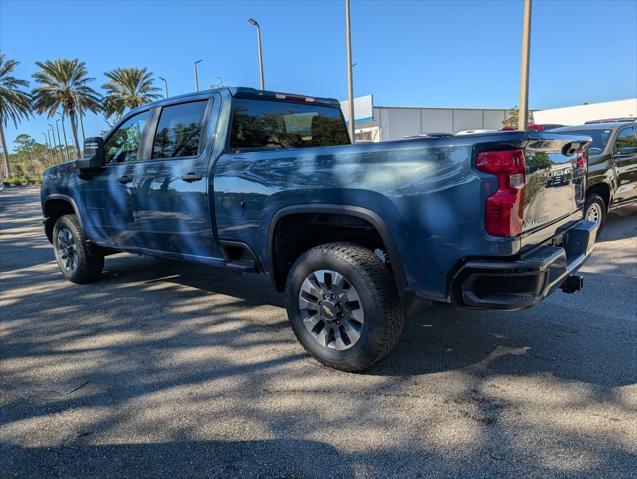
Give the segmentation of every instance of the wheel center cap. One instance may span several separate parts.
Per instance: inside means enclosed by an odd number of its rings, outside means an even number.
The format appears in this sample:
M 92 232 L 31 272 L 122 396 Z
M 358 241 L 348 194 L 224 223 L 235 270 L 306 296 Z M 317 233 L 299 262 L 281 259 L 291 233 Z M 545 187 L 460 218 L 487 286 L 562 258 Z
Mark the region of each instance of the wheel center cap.
M 330 301 L 323 301 L 320 305 L 320 310 L 321 314 L 326 321 L 331 321 L 337 319 L 338 307 Z

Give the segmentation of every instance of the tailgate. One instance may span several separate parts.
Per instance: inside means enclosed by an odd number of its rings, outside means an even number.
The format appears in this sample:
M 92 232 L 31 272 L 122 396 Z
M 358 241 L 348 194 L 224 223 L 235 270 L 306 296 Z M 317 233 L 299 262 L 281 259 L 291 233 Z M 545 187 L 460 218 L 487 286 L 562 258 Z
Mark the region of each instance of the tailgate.
M 529 134 L 529 140 L 525 149 L 526 183 L 524 189 L 524 220 L 522 228 L 522 246 L 536 244 L 552 237 L 569 224 L 582 218 L 582 210 L 585 200 L 586 160 L 587 154 L 586 149 L 590 141 L 588 137 L 580 135 L 569 135 L 545 133 Z

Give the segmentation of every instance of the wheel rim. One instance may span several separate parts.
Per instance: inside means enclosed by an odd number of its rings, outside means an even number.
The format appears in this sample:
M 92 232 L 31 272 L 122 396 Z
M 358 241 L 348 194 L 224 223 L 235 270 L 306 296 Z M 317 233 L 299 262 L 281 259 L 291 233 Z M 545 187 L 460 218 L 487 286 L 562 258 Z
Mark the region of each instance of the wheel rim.
M 57 250 L 59 262 L 62 268 L 66 271 L 72 273 L 77 269 L 77 254 L 75 240 L 73 234 L 66 228 L 62 228 L 58 231 L 57 240 Z
M 364 313 L 359 295 L 349 280 L 339 273 L 331 270 L 319 270 L 312 273 L 303 281 L 299 294 L 299 307 L 304 326 L 316 341 L 325 348 L 337 350 L 346 350 L 352 347 L 360 338 L 364 322 Z
M 601 221 L 603 212 L 601 206 L 597 203 L 591 203 L 588 208 L 586 214 L 586 220 L 594 222 L 598 225 Z

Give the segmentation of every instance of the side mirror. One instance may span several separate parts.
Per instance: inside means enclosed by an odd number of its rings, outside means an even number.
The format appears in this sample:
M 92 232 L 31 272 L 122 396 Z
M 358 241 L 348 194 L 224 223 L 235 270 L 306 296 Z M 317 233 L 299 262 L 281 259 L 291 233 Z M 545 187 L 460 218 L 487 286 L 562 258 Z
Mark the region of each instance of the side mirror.
M 618 150 L 617 155 L 620 156 L 627 156 L 635 154 L 637 154 L 637 147 L 623 147 Z
M 81 159 L 77 159 L 75 163 L 77 168 L 82 171 L 86 171 L 98 169 L 103 167 L 105 159 L 104 148 L 104 141 L 102 137 L 92 137 L 85 140 L 83 157 Z

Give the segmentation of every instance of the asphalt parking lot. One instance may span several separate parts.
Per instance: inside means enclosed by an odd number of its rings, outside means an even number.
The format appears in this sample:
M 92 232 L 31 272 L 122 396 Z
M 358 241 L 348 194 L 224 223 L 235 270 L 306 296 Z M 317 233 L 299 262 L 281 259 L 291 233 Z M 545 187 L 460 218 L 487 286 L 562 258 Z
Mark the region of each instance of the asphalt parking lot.
M 399 345 L 385 360 L 365 374 L 348 374 L 323 367 L 306 355 L 288 326 L 281 299 L 265 277 L 232 274 L 200 265 L 180 264 L 122 254 L 107 258 L 103 281 L 83 287 L 63 281 L 41 229 L 38 189 L 28 188 L 0 192 L 0 477 L 631 477 L 637 468 L 637 208 L 611 215 L 593 256 L 584 268 L 585 290 L 572 296 L 558 292 L 536 308 L 516 313 L 456 311 L 443 306 L 427 306 L 409 319 Z

